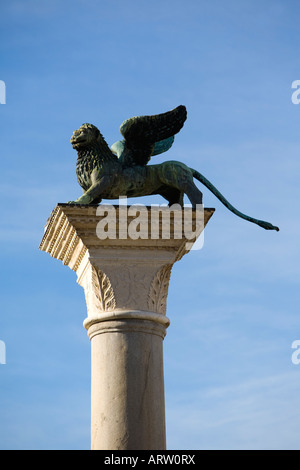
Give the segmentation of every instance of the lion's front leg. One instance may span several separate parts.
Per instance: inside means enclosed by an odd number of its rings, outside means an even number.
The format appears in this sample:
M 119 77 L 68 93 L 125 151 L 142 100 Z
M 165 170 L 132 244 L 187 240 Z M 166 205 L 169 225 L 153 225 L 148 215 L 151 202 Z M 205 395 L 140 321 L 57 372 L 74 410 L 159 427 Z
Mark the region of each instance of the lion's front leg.
M 101 200 L 101 196 L 110 184 L 110 180 L 109 176 L 101 177 L 100 181 L 95 173 L 95 176 L 92 175 L 91 180 L 92 180 L 92 184 L 88 190 L 80 197 L 74 201 L 70 201 L 69 204 L 85 204 L 87 205 L 93 203 L 96 199 L 98 204 Z
M 86 192 L 80 197 L 74 201 L 70 201 L 69 204 L 80 204 L 87 205 L 92 203 L 94 198 L 93 198 Z

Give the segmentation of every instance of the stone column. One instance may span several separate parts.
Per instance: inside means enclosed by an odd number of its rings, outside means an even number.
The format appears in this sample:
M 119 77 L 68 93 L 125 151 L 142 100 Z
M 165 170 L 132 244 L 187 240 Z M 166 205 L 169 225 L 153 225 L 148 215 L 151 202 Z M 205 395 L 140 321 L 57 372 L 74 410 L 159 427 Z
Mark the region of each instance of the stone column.
M 95 450 L 166 450 L 163 356 L 163 340 L 170 322 L 166 315 L 166 305 L 172 265 L 191 249 L 184 234 L 180 238 L 174 227 L 174 215 L 170 223 L 170 235 L 166 238 L 162 232 L 162 223 L 155 238 L 150 237 L 151 224 L 150 209 L 143 213 L 149 228 L 148 238 L 131 239 L 127 234 L 134 217 L 130 215 L 126 206 L 108 206 L 116 212 L 104 216 L 97 213 L 97 206 L 86 206 L 58 204 L 48 220 L 40 248 L 61 261 L 77 273 L 79 283 L 84 289 L 87 307 L 87 318 L 83 321 L 91 342 L 91 448 Z M 104 220 L 108 223 L 117 222 L 116 238 L 98 239 L 97 230 L 99 222 Z M 204 209 L 204 227 L 213 213 L 214 209 Z M 126 219 L 125 232 L 120 223 Z

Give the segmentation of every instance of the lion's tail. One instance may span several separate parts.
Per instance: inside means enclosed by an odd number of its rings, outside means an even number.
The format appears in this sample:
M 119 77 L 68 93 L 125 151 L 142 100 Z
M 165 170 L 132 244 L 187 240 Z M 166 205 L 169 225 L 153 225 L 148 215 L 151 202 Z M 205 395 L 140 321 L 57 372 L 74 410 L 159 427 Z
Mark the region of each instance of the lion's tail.
M 278 227 L 272 225 L 271 223 L 253 218 L 244 214 L 231 205 L 215 186 L 206 178 L 202 174 L 195 170 L 191 168 L 192 173 L 195 178 L 200 182 L 206 186 L 229 210 L 239 217 L 256 224 L 263 228 L 267 230 L 274 230 L 279 231 Z

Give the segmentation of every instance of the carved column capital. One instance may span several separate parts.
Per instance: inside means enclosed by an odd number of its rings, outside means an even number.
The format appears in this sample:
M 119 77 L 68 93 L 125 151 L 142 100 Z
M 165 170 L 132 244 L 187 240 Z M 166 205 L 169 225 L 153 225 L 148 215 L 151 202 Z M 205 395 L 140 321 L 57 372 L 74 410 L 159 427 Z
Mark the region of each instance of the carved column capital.
M 84 323 L 87 328 L 93 323 L 106 319 L 117 318 L 134 315 L 138 317 L 159 318 L 166 315 L 168 288 L 173 264 L 189 251 L 185 236 L 180 237 L 175 233 L 174 218 L 170 221 L 171 227 L 169 239 L 162 237 L 162 229 L 160 225 L 157 238 L 138 239 L 124 238 L 124 233 L 114 239 L 100 240 L 97 235 L 97 226 L 105 215 L 97 215 L 97 206 L 86 206 L 62 204 L 58 204 L 52 213 L 45 228 L 45 233 L 40 245 L 40 249 L 59 259 L 77 273 L 79 284 L 84 288 L 88 317 Z M 204 227 L 213 213 L 214 209 L 204 209 Z M 120 207 L 109 206 L 115 209 L 117 216 L 115 220 L 118 224 Z M 134 219 L 126 214 L 127 226 Z M 162 322 L 167 326 L 169 322 L 166 317 Z M 151 223 L 149 218 L 149 229 Z

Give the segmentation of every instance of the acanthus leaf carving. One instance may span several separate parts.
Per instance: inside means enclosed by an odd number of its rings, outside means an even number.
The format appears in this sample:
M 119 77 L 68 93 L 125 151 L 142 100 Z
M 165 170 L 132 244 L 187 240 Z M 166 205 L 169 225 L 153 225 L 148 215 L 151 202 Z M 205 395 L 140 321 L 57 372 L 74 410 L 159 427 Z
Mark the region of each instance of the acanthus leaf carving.
M 172 267 L 173 266 L 168 264 L 159 269 L 153 279 L 151 284 L 149 293 L 148 298 L 148 306 L 150 310 L 157 313 L 166 314 L 167 299 L 169 283 Z
M 109 311 L 114 309 L 116 305 L 115 297 L 113 289 L 110 281 L 106 274 L 96 267 L 92 266 L 92 281 L 93 291 L 97 300 L 98 305 L 101 310 L 105 311 Z

